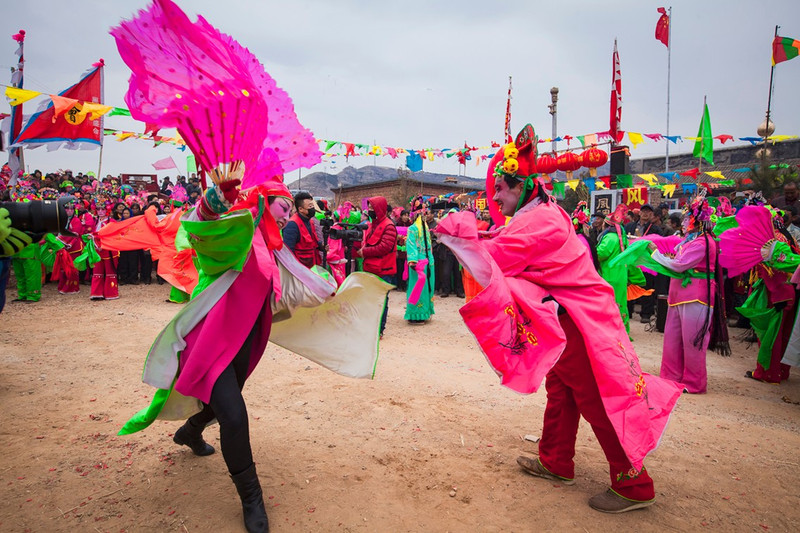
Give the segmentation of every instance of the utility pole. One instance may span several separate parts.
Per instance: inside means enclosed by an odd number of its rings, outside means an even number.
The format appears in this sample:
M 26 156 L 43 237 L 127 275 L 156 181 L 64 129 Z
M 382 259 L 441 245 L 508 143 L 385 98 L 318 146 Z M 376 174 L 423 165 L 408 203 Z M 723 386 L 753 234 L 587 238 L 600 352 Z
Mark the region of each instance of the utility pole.
M 557 150 L 557 143 L 555 139 L 557 138 L 557 109 L 558 95 L 559 91 L 558 87 L 552 87 L 550 91 L 552 103 L 548 106 L 550 115 L 552 116 L 552 150 L 555 154 Z

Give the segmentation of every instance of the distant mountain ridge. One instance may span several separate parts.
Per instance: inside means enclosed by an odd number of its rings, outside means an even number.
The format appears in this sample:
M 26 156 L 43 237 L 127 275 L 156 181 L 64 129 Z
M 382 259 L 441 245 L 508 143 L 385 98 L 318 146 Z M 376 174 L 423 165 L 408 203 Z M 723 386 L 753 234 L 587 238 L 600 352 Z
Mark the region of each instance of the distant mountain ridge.
M 286 185 L 291 190 L 306 190 L 314 196 L 330 198 L 334 196 L 334 190 L 341 186 L 346 187 L 356 185 L 363 185 L 388 181 L 399 178 L 398 170 L 394 168 L 374 166 L 369 166 L 358 168 L 348 166 L 337 174 L 333 174 L 322 172 L 315 172 L 304 176 Z M 449 174 L 441 174 L 421 171 L 408 174 L 409 178 L 415 180 L 420 180 L 426 183 L 444 184 L 446 178 L 456 178 L 459 184 L 478 187 L 484 187 L 484 180 Z

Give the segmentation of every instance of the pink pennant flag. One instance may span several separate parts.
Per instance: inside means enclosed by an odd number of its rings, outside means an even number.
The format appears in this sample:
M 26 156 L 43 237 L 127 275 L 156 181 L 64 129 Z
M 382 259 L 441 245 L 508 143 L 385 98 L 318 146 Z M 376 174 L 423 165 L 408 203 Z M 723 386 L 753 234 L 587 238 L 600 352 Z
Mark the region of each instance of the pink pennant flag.
M 171 156 L 158 161 L 152 164 L 155 170 L 162 170 L 175 168 L 176 169 L 178 168 Z

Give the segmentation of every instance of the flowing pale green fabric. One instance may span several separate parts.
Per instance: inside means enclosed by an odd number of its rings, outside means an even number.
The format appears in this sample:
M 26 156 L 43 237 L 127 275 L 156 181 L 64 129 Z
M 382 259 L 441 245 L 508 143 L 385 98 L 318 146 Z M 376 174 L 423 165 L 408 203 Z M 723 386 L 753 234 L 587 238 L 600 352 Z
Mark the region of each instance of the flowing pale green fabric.
M 699 279 L 706 279 L 706 273 L 702 272 L 696 272 L 695 269 L 690 269 L 684 272 L 675 272 L 671 270 L 652 259 L 651 252 L 649 248 L 650 241 L 644 240 L 640 240 L 632 244 L 622 253 L 609 262 L 609 269 L 629 268 L 632 266 L 642 266 L 661 274 L 674 278 L 682 280 L 684 287 L 692 278 Z
M 215 221 L 183 221 L 176 237 L 176 249 L 192 247 L 197 252 L 196 263 L 198 267 L 199 281 L 191 297 L 196 297 L 224 273 L 231 269 L 241 271 L 251 246 L 254 233 L 253 217 L 249 211 L 238 211 L 229 216 L 222 217 Z M 167 404 L 171 399 L 179 404 L 177 396 L 171 389 L 157 389 L 149 406 L 135 414 L 120 430 L 119 435 L 134 433 L 147 427 L 162 414 Z M 181 401 L 183 405 L 176 408 L 180 415 L 190 408 L 185 401 Z M 180 400 L 186 400 L 194 404 L 197 400 L 181 397 Z

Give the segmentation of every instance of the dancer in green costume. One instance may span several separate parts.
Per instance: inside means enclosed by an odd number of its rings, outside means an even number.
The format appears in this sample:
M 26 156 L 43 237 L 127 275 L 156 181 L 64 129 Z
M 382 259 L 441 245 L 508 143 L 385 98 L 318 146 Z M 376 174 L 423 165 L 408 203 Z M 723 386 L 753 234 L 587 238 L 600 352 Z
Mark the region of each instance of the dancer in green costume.
M 597 255 L 600 265 L 600 273 L 602 278 L 610 284 L 614 291 L 615 299 L 626 329 L 630 333 L 628 309 L 627 304 L 627 288 L 629 284 L 644 286 L 645 280 L 642 271 L 636 267 L 624 268 L 611 268 L 609 263 L 628 247 L 628 240 L 623 224 L 628 208 L 623 204 L 619 204 L 613 213 L 607 216 L 605 221 L 607 229 L 602 232 L 598 238 L 597 249 Z
M 408 280 L 407 289 L 407 304 L 404 318 L 411 323 L 422 323 L 429 319 L 434 313 L 433 296 L 433 290 L 435 286 L 434 269 L 434 260 L 430 233 L 421 210 L 416 212 L 416 220 L 408 229 L 406 245 Z M 426 278 L 423 282 L 417 269 L 421 269 L 425 274 Z M 421 293 L 417 285 L 421 281 Z

